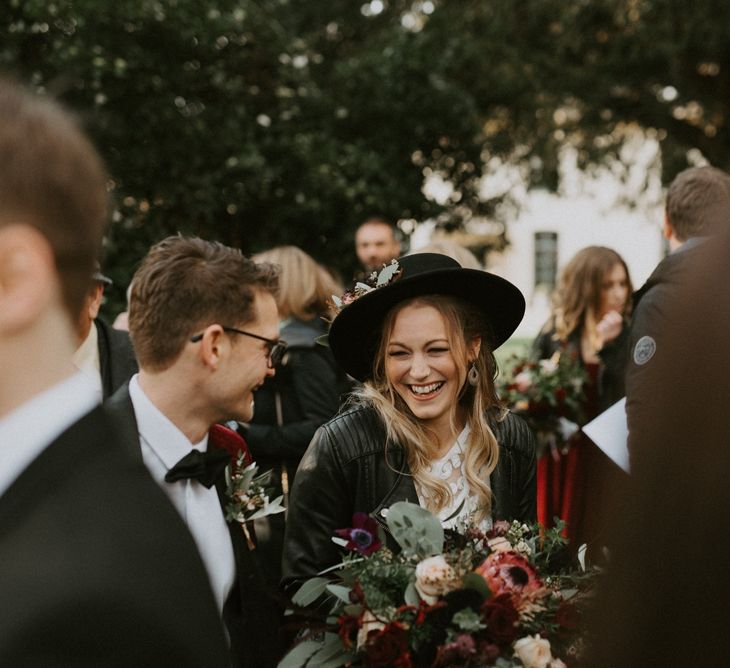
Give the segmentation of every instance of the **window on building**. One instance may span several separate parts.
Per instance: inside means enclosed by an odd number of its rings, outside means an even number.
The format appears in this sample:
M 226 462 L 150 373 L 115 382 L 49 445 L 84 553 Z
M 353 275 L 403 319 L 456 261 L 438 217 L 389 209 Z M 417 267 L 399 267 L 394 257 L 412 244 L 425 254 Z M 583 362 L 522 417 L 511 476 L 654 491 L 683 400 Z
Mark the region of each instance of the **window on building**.
M 551 289 L 555 287 L 557 275 L 557 233 L 553 232 L 536 232 L 534 236 L 535 262 L 535 286 L 543 286 Z

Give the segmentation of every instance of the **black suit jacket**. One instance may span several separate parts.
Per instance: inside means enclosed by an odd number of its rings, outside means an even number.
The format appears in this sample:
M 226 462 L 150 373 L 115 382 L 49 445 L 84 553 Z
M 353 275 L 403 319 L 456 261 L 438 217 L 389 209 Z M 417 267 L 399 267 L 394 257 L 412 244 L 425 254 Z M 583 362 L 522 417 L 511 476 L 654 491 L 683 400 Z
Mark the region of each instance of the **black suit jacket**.
M 107 399 L 131 378 L 138 370 L 138 366 L 131 341 L 127 332 L 114 329 L 98 317 L 94 322 L 98 335 L 98 347 L 103 399 Z
M 41 453 L 0 498 L 0 666 L 27 667 L 49 666 L 100 667 L 158 666 L 227 666 L 225 639 L 205 571 L 194 544 L 178 514 L 138 460 L 132 459 L 118 441 L 103 409 L 98 407 L 71 427 Z M 22 443 L 5 444 L 1 447 L 22 447 Z
M 237 668 L 274 668 L 283 654 L 282 642 L 279 636 L 279 627 L 284 607 L 282 594 L 272 590 L 266 585 L 254 552 L 249 548 L 247 539 L 240 524 L 228 522 L 236 566 L 236 579 L 231 593 L 224 606 L 223 615 L 230 639 L 232 664 Z M 137 423 L 127 384 L 104 405 L 117 424 L 129 450 L 141 462 L 142 460 Z M 226 485 L 224 474 L 215 482 L 223 513 L 226 505 Z

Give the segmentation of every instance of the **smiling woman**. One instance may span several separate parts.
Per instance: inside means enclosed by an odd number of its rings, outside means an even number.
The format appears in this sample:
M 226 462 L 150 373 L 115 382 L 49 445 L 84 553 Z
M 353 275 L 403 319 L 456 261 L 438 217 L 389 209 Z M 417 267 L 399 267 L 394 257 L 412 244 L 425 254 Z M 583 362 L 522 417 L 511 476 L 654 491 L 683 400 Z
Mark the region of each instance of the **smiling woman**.
M 497 369 L 492 351 L 509 338 L 524 314 L 524 299 L 516 286 L 487 272 L 461 268 L 457 262 L 443 255 L 424 253 L 403 257 L 380 273 L 377 287 L 360 286 L 355 295 L 348 295 L 329 332 L 330 347 L 340 365 L 362 384 L 352 405 L 318 430 L 300 465 L 291 497 L 284 556 L 285 585 L 293 585 L 340 561 L 338 549 L 331 539 L 335 531 L 351 525 L 353 513 L 365 513 L 385 527 L 384 517 L 390 504 L 408 499 L 438 514 L 444 527 L 473 526 L 487 530 L 495 519 L 530 521 L 535 518 L 535 452 L 532 434 L 521 419 L 503 410 L 496 393 L 494 381 Z M 390 536 L 386 536 L 390 548 L 398 549 Z

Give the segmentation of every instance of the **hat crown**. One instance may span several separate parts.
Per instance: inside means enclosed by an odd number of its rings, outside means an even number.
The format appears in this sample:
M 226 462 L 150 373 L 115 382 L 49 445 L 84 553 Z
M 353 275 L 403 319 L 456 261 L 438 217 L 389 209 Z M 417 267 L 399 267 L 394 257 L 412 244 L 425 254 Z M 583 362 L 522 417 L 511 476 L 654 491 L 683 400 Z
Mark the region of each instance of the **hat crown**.
M 437 253 L 413 253 L 415 254 L 404 256 L 398 259 L 398 263 L 402 270 L 401 280 L 435 271 L 442 271 L 448 269 L 462 269 L 461 265 L 451 257 Z

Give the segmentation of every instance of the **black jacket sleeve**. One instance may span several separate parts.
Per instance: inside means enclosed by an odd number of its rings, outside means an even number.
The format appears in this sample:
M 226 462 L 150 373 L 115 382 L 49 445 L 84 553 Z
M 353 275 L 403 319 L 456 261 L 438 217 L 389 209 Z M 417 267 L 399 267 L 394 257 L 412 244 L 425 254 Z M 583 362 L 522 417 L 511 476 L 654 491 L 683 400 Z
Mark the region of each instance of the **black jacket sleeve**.
M 351 527 L 354 509 L 352 493 L 355 488 L 355 480 L 350 478 L 339 457 L 331 431 L 326 425 L 318 430 L 300 463 L 291 493 L 286 526 L 282 569 L 284 586 L 287 590 L 319 572 L 324 565 L 334 565 L 341 561 L 339 547 L 332 541 L 333 529 Z

